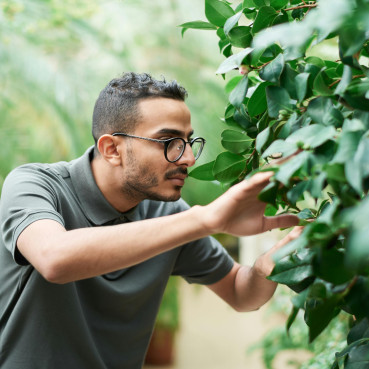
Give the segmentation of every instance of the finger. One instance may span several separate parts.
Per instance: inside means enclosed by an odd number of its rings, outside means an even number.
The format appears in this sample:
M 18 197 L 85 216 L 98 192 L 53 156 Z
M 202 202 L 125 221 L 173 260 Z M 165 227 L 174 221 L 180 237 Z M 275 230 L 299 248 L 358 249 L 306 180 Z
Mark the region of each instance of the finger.
M 288 228 L 293 226 L 297 226 L 299 223 L 299 219 L 297 216 L 289 214 L 284 214 L 286 215 L 282 215 L 271 217 L 264 217 L 263 231 L 265 231 L 277 228 Z
M 259 184 L 263 184 L 269 182 L 270 178 L 274 175 L 274 172 L 272 171 L 269 171 L 265 172 L 261 172 L 257 173 L 250 178 L 247 182 L 250 184 L 259 185 Z
M 269 183 L 270 179 L 274 174 L 274 172 L 270 171 L 266 172 L 260 172 L 254 175 L 250 178 L 244 181 L 241 181 L 237 186 L 243 187 L 245 189 L 254 189 L 260 192 L 262 188 L 263 188 Z
M 300 236 L 304 229 L 304 227 L 302 226 L 295 226 L 291 232 L 290 232 L 277 243 L 273 248 L 273 252 L 281 248 L 292 241 Z

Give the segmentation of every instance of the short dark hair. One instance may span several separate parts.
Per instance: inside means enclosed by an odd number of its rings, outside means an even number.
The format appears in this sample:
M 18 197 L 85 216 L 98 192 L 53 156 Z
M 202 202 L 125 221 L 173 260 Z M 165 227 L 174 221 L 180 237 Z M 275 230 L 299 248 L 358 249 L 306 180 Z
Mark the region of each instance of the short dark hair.
M 164 79 L 160 80 L 154 79 L 150 74 L 144 73 L 141 74 L 130 72 L 123 74 L 120 78 L 116 78 L 110 81 L 106 87 L 102 90 L 95 104 L 93 115 L 92 134 L 96 144 L 101 135 L 118 131 L 122 131 L 126 133 L 132 133 L 139 118 L 138 104 L 141 99 L 157 98 L 161 97 L 184 101 L 187 96 L 187 91 L 174 80 L 169 82 Z

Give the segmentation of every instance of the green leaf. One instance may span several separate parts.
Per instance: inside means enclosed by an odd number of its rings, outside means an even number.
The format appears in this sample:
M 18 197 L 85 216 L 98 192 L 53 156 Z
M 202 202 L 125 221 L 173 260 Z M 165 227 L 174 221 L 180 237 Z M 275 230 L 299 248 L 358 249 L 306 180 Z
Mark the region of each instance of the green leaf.
M 234 26 L 236 26 L 242 14 L 242 10 L 231 17 L 227 19 L 227 20 L 224 25 L 224 33 L 227 35 Z
M 369 306 L 369 298 L 368 300 L 369 292 L 369 288 L 368 277 L 358 276 L 355 283 L 350 286 L 349 293 L 345 297 L 345 310 L 354 315 L 358 319 L 368 318 Z M 354 266 L 348 263 L 348 267 L 353 268 Z M 368 343 L 368 338 L 364 340 Z
M 192 29 L 211 30 L 216 30 L 216 26 L 213 25 L 213 24 L 206 22 L 199 20 L 201 21 L 194 21 L 181 24 L 179 27 L 182 27 L 182 37 L 183 35 L 187 29 Z
M 262 113 L 267 109 L 266 91 L 266 87 L 270 85 L 270 83 L 268 82 L 264 82 L 260 84 L 259 84 L 250 97 L 247 107 L 249 115 L 253 117 Z
M 239 82 L 230 95 L 229 98 L 230 103 L 237 108 L 240 108 L 246 96 L 247 91 L 248 87 L 248 77 L 244 76 Z
M 305 59 L 306 63 L 312 64 L 316 66 L 320 69 L 325 68 L 326 66 L 325 62 L 320 58 L 316 56 L 310 56 Z
M 310 153 L 305 151 L 303 151 L 303 152 L 292 158 L 280 167 L 279 171 L 275 174 L 276 179 L 287 186 L 291 177 L 305 164 L 309 157 Z
M 345 57 L 352 56 L 359 51 L 362 47 L 366 39 L 366 35 L 364 30 L 360 29 L 357 25 L 347 25 L 340 29 L 339 36 L 339 46 L 341 54 Z
M 252 144 L 254 140 L 246 135 L 245 133 L 227 129 L 229 130 L 224 130 L 222 133 L 222 140 L 221 142 L 224 148 L 233 153 L 237 154 L 242 153 L 249 149 Z
M 258 152 L 261 153 L 264 147 L 267 143 L 271 136 L 271 131 L 270 127 L 268 127 L 263 130 L 263 131 L 259 133 L 256 139 L 256 143 L 255 147 Z
M 353 158 L 349 159 L 345 162 L 345 173 L 347 180 L 354 189 L 360 194 L 362 193 L 364 180 L 366 178 L 369 176 L 369 166 L 367 158 L 369 154 L 369 138 L 364 136 L 361 139 Z
M 264 6 L 269 5 L 269 0 L 253 0 L 254 4 L 255 2 L 256 7 L 260 8 Z
M 251 119 L 245 110 L 245 109 L 244 105 L 241 105 L 240 108 L 235 111 L 234 114 L 233 118 L 238 125 L 249 132 L 256 129 L 256 128 L 251 120 Z
M 287 138 L 285 142 L 293 142 L 298 146 L 302 146 L 302 148 L 307 149 L 315 148 L 321 145 L 327 141 L 335 137 L 337 131 L 331 126 L 325 126 L 317 124 L 313 124 L 302 128 L 296 131 Z
M 244 77 L 245 76 L 240 75 L 236 75 L 238 76 L 235 76 L 228 81 L 225 87 L 225 92 L 227 93 L 231 93 L 232 91 L 237 85 Z
M 369 159 L 368 161 L 369 153 L 369 137 L 365 136 L 363 136 L 359 144 L 358 148 L 355 154 L 354 159 L 355 164 L 360 167 L 363 177 L 365 177 L 369 176 Z
M 297 88 L 296 84 L 295 79 L 298 74 L 290 65 L 289 63 L 286 63 L 283 70 L 278 83 L 280 86 L 286 89 L 292 99 L 296 100 L 297 98 Z
M 322 196 L 322 192 L 323 188 L 326 178 L 326 174 L 323 172 L 317 176 L 317 177 L 310 180 L 310 186 L 309 191 L 314 198 L 319 198 Z
M 345 262 L 345 254 L 342 250 L 338 250 L 335 248 L 326 249 L 324 248 L 319 248 L 313 262 L 314 270 L 315 275 L 320 278 L 328 282 L 338 285 L 343 284 L 349 281 L 354 277 L 355 273 L 351 270 L 346 267 Z
M 215 178 L 220 182 L 225 183 L 230 183 L 236 180 L 245 168 L 246 160 L 243 156 L 236 154 L 228 152 L 224 152 L 219 154 L 215 161 L 213 169 L 213 173 Z
M 281 249 L 277 250 L 273 255 L 272 257 L 274 261 L 278 262 L 283 258 L 296 251 L 301 250 L 307 246 L 309 242 L 309 241 L 306 236 L 307 232 L 309 228 L 310 224 L 307 224 L 302 234 L 296 239 L 290 242 Z
M 228 34 L 230 41 L 232 45 L 233 46 L 241 48 L 245 48 L 250 46 L 253 38 L 251 32 L 250 27 L 248 26 L 238 26 L 233 28 L 232 28 Z
M 295 78 L 296 87 L 297 97 L 299 102 L 303 101 L 306 95 L 307 91 L 309 74 L 307 73 L 299 73 Z
M 318 97 L 318 98 L 311 100 L 308 106 L 307 113 L 313 120 L 313 121 L 317 123 L 324 124 L 324 120 L 325 112 L 329 110 L 333 105 L 332 101 L 329 98 L 325 97 Z
M 288 0 L 270 0 L 270 7 L 271 5 L 274 9 L 278 10 L 281 9 L 288 4 Z
M 316 95 L 325 96 L 329 96 L 333 95 L 334 92 L 332 90 L 329 86 L 330 81 L 325 72 L 323 68 L 318 75 L 316 77 L 313 84 L 313 90 Z
M 266 96 L 267 100 L 268 112 L 269 116 L 273 118 L 277 118 L 280 110 L 291 110 L 292 106 L 290 97 L 288 93 L 284 88 L 275 86 L 268 86 L 266 89 Z
M 279 81 L 281 75 L 284 67 L 284 61 L 283 54 L 279 54 L 273 61 L 269 63 L 260 71 L 259 75 L 263 80 L 275 83 Z
M 196 179 L 207 181 L 211 181 L 215 180 L 215 178 L 213 174 L 213 169 L 215 161 L 215 160 L 210 162 L 196 167 L 190 171 L 188 175 Z
M 278 192 L 279 187 L 279 183 L 277 182 L 270 182 L 267 186 L 263 188 L 263 190 L 259 193 L 258 198 L 262 201 L 274 205 L 272 206 L 276 206 L 276 199 Z
M 291 189 L 288 191 L 287 196 L 288 200 L 293 204 L 297 204 L 295 203 L 302 197 L 303 193 L 309 189 L 310 185 L 310 181 L 301 181 Z
M 369 250 L 368 246 L 369 232 L 369 228 L 367 227 L 361 229 L 354 229 L 348 238 L 347 247 L 347 261 L 350 266 L 356 268 L 364 265 L 365 266 L 369 265 Z
M 205 14 L 208 21 L 216 26 L 221 27 L 223 27 L 228 18 L 233 17 L 234 13 L 233 9 L 227 4 L 221 1 L 217 0 L 205 0 Z
M 346 180 L 344 169 L 344 166 L 341 164 L 336 163 L 332 163 L 325 166 L 324 169 L 327 175 L 327 178 L 330 179 L 340 182 L 345 182 Z
M 253 51 L 253 49 L 251 48 L 247 48 L 243 50 L 240 53 L 232 55 L 225 60 L 221 64 L 216 72 L 216 74 L 223 74 L 228 72 L 234 69 L 239 68 L 243 61 L 245 57 Z
M 313 255 L 310 250 L 304 249 L 297 252 L 287 256 L 277 261 L 275 266 L 271 274 L 268 279 L 291 286 L 299 284 L 313 277 L 313 271 L 312 267 L 311 262 Z
M 350 351 L 348 355 L 347 360 L 345 363 L 345 369 L 364 369 L 369 367 L 369 342 L 367 342 L 367 343 L 353 347 L 351 351 Z
M 274 272 L 267 278 L 275 282 L 288 285 L 293 285 L 297 284 L 306 279 L 309 277 L 313 276 L 313 270 L 311 265 L 301 265 L 285 271 L 279 272 L 281 273 Z
M 340 95 L 345 92 L 352 79 L 352 74 L 351 67 L 350 67 L 346 65 L 344 67 L 343 74 L 341 80 L 338 84 L 334 92 L 336 94 Z
M 278 12 L 276 12 L 276 10 L 269 6 L 265 6 L 261 7 L 254 22 L 252 29 L 253 34 L 257 33 L 263 29 L 268 27 L 271 25 L 278 14 Z
M 298 148 L 295 142 L 287 142 L 283 140 L 275 140 L 264 152 L 262 156 L 264 158 L 265 158 L 274 154 L 281 154 L 284 156 L 288 156 L 292 154 L 297 151 Z
M 305 309 L 305 321 L 309 328 L 309 342 L 312 342 L 326 327 L 333 318 L 338 314 L 339 310 L 337 305 L 339 300 L 339 296 L 332 295 L 332 297 L 315 299 L 312 298 L 307 301 Z M 314 287 L 317 285 L 313 285 Z
M 253 0 L 244 0 L 243 3 L 243 7 L 246 8 L 251 8 L 255 7 L 255 4 Z
M 354 326 L 351 329 L 347 337 L 347 342 L 349 345 L 356 341 L 360 339 L 367 338 L 369 338 L 369 321 L 366 317 L 360 321 L 356 321 Z
M 344 163 L 353 158 L 355 154 L 359 144 L 362 134 L 359 130 L 359 132 L 343 131 L 339 138 L 337 151 L 332 161 L 334 163 Z
M 363 181 L 361 172 L 360 167 L 356 165 L 354 159 L 350 159 L 345 162 L 344 172 L 345 176 L 346 177 L 349 184 L 356 190 L 359 195 L 363 192 Z

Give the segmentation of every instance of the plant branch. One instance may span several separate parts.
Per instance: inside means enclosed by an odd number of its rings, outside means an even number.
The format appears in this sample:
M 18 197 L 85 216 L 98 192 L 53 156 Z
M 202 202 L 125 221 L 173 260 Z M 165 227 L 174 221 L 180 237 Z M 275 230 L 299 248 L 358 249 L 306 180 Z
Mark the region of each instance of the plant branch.
M 328 86 L 330 88 L 337 84 L 342 80 L 340 79 L 339 79 L 335 81 Z M 352 77 L 352 79 L 363 78 L 367 76 L 363 74 L 361 75 L 357 75 Z
M 289 8 L 284 9 L 285 11 L 289 11 L 294 10 L 306 8 L 313 8 L 318 6 L 318 4 L 316 3 L 310 4 L 306 4 L 304 1 L 304 5 L 301 5 Z

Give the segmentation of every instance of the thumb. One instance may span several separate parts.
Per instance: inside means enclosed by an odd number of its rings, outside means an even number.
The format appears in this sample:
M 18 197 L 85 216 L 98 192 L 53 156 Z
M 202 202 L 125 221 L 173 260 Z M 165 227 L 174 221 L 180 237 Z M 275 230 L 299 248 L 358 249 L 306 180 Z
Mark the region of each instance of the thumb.
M 300 220 L 297 216 L 289 214 L 286 214 L 277 216 L 269 217 L 264 217 L 263 230 L 264 231 L 271 230 L 277 228 L 290 228 L 290 227 L 298 225 Z

